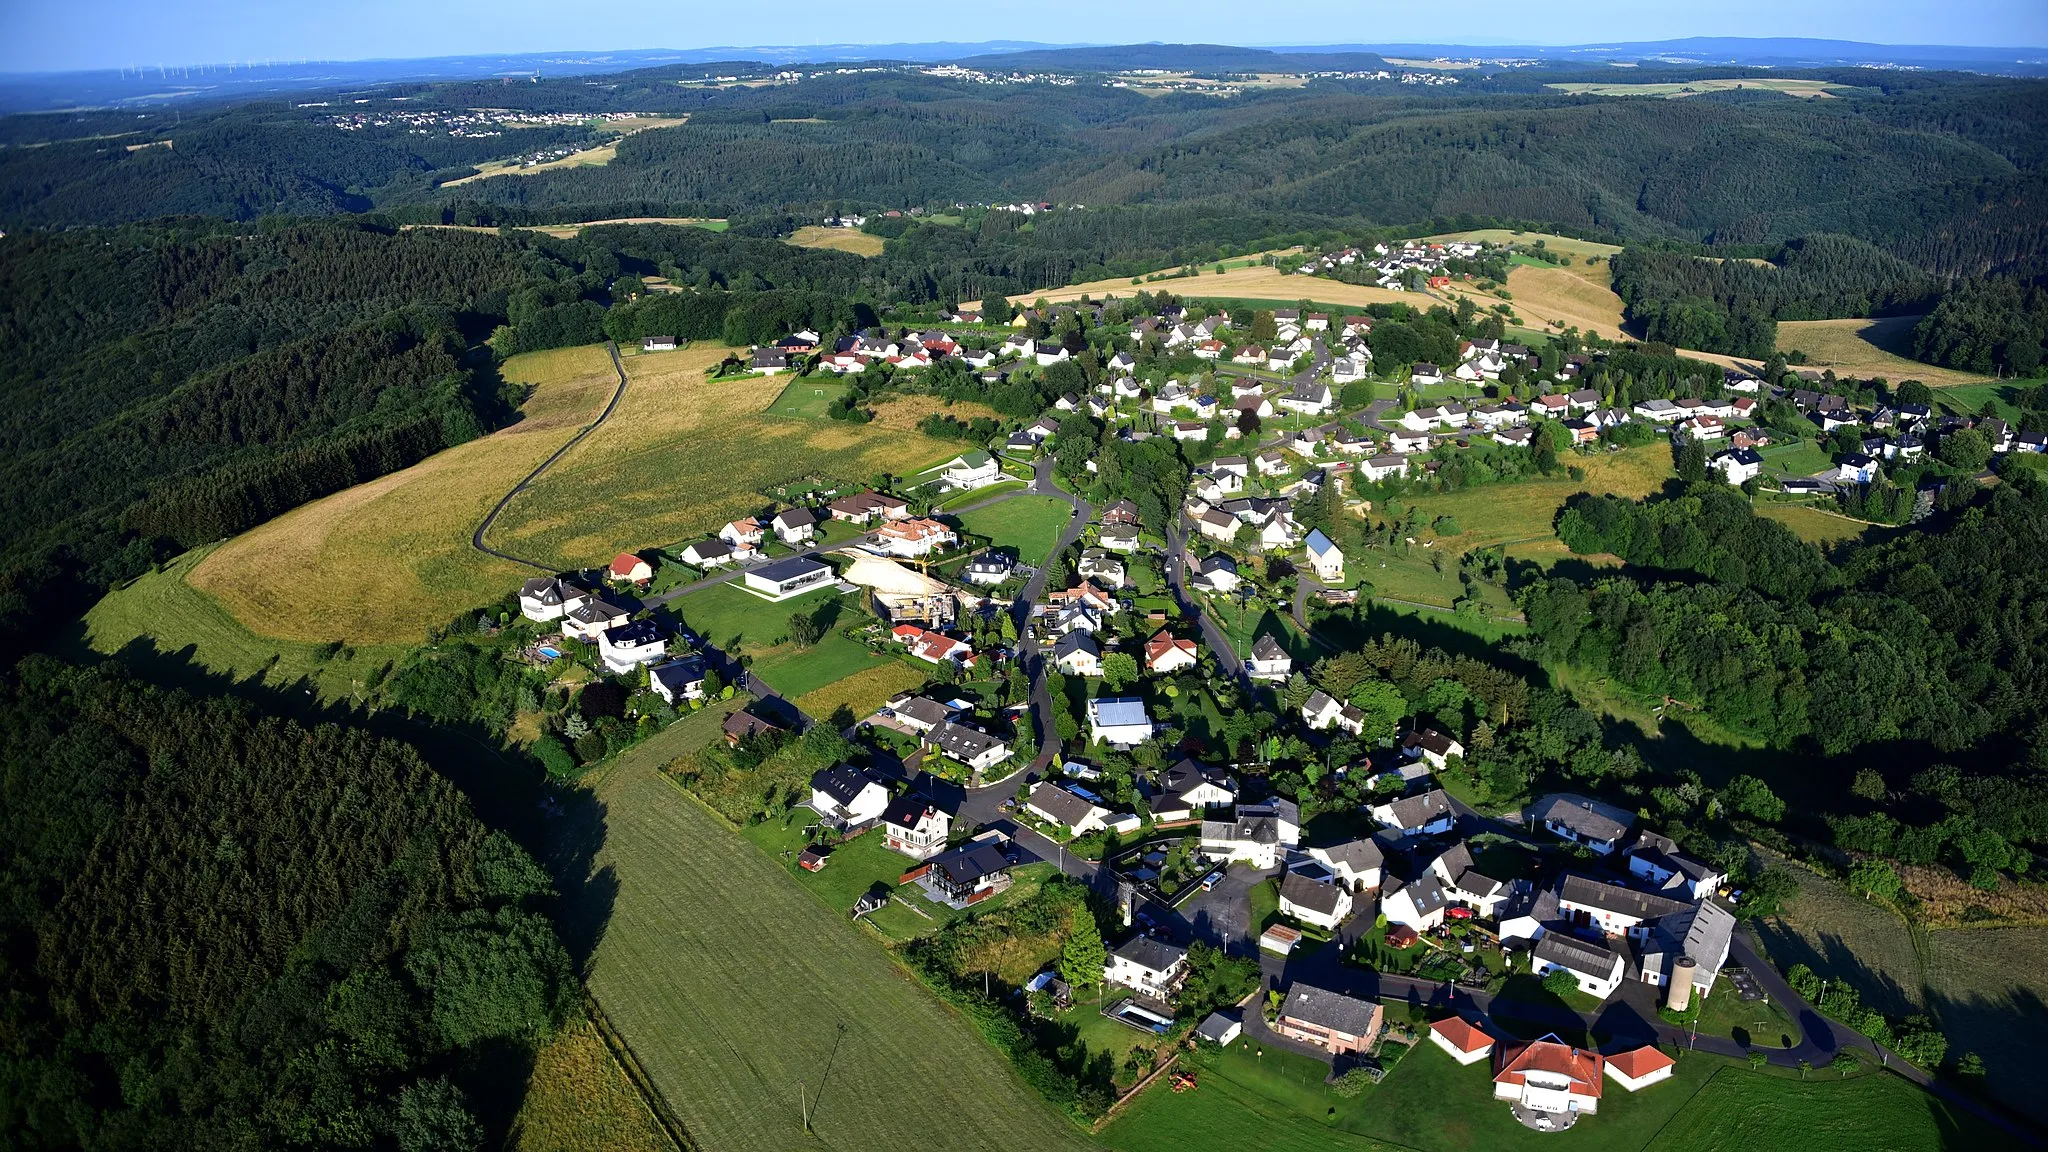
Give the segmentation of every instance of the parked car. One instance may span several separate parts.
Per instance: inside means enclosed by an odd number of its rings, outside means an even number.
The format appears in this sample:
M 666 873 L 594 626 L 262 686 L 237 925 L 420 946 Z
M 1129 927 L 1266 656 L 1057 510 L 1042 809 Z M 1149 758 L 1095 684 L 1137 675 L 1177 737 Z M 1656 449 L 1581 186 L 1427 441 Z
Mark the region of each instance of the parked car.
M 1213 871 L 1204 877 L 1201 884 L 1202 890 L 1206 892 L 1211 890 L 1219 883 L 1223 876 L 1222 871 Z

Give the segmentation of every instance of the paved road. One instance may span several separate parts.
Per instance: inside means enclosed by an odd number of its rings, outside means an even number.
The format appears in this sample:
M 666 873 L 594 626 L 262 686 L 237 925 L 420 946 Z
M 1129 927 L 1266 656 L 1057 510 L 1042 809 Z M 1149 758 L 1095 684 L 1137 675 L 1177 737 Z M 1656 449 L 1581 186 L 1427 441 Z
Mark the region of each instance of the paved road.
M 616 343 L 608 340 L 606 348 L 618 378 L 616 389 L 600 414 L 536 467 L 499 499 L 472 534 L 472 544 L 475 549 L 490 556 L 537 569 L 552 576 L 560 571 L 560 567 L 513 555 L 491 547 L 485 543 L 485 535 L 512 499 L 527 488 L 563 456 L 611 417 L 623 396 L 628 384 Z
M 1182 616 L 1195 621 L 1206 645 L 1216 657 L 1219 668 L 1239 681 L 1245 678 L 1243 663 L 1222 628 L 1205 613 L 1187 589 L 1185 576 L 1186 552 L 1181 513 L 1176 512 L 1175 523 L 1169 524 L 1166 531 L 1167 540 L 1166 577 Z
M 1039 753 L 1029 765 L 1021 765 L 1002 778 L 987 783 L 976 791 L 1014 790 L 1016 777 L 1023 771 L 1043 775 L 1061 746 L 1054 720 L 1053 702 L 1047 686 L 1044 654 L 1028 626 L 1034 606 L 1045 593 L 1052 564 L 1041 564 L 1012 605 L 1012 612 L 1016 614 L 1020 639 L 1018 653 L 1030 682 L 1031 711 L 1039 742 Z M 1056 556 L 1075 544 L 1094 512 L 1085 500 L 1060 488 L 1055 481 L 1052 458 L 1043 455 L 1034 463 L 1034 479 L 1027 491 L 1034 494 L 1057 496 L 1071 505 L 1074 512 L 1049 556 Z

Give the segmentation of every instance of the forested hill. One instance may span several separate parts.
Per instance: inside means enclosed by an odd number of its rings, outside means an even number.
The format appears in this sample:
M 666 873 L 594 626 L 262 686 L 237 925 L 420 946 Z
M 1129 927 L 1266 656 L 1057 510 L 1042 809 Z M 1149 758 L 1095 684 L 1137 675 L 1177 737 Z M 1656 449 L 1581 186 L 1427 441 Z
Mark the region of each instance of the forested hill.
M 86 672 L 34 657 L 0 689 L 0 1067 L 0 1127 L 13 1147 L 107 1149 L 330 1147 L 477 1148 L 488 1128 L 501 1137 L 534 1049 L 577 1008 L 575 973 L 544 911 L 553 894 L 547 877 L 519 846 L 479 824 L 466 801 L 406 746 L 349 728 L 261 718 L 226 698 L 202 700 L 139 685 L 110 667 Z

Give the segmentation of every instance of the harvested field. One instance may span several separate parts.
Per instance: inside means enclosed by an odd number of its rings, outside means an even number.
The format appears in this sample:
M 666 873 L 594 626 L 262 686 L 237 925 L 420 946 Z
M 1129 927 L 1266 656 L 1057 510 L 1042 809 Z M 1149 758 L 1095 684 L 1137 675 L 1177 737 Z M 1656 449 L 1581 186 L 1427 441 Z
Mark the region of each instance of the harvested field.
M 1897 1016 L 1920 1010 L 1924 977 L 1908 924 L 1888 908 L 1852 892 L 1830 878 L 1789 860 L 1784 865 L 1793 871 L 1801 892 L 1785 906 L 1783 914 L 1761 923 L 1759 933 L 1772 959 L 1782 968 L 1803 962 L 1823 978 L 1849 981 L 1861 994 L 1865 1003 Z
M 981 418 L 1002 419 L 992 407 L 974 401 L 949 401 L 937 396 L 904 393 L 891 393 L 880 398 L 873 407 L 873 426 L 901 431 L 914 431 L 920 421 L 933 413 L 940 413 L 965 421 Z
M 1927 1000 L 1951 1041 L 1951 1053 L 1975 1052 L 1986 1063 L 1986 1083 L 1993 1096 L 2037 1122 L 2048 1125 L 2048 1101 L 2038 1092 L 2039 1042 L 2048 1025 L 2048 927 L 1937 930 L 1928 935 Z
M 1985 382 L 1988 377 L 1925 364 L 1907 358 L 1913 329 L 1921 317 L 1905 316 L 1873 320 L 1857 319 L 1779 322 L 1776 347 L 1782 352 L 1803 351 L 1809 359 L 1804 368 L 1832 368 L 1838 376 L 1883 377 L 1894 383 L 1907 379 L 1917 379 L 1937 388 Z
M 1425 309 L 1436 301 L 1424 294 L 1391 291 L 1371 286 L 1346 284 L 1332 279 L 1282 274 L 1279 269 L 1262 265 L 1230 268 L 1220 275 L 1210 271 L 1211 265 L 1204 265 L 1203 275 L 1132 284 L 1129 278 L 1100 280 L 1072 286 L 1019 294 L 1011 298 L 1014 304 L 1028 305 L 1041 299 L 1050 303 L 1073 301 L 1085 296 L 1097 299 L 1112 296 L 1128 298 L 1138 291 L 1167 291 L 1185 298 L 1220 298 L 1288 302 L 1308 298 L 1333 305 L 1358 306 L 1375 303 L 1399 303 Z
M 588 228 L 615 225 L 646 225 L 691 226 L 722 233 L 727 227 L 727 220 L 714 218 L 667 217 L 632 217 L 546 225 L 521 226 L 518 230 L 539 232 L 558 238 L 569 238 Z M 405 224 L 401 228 L 435 228 L 465 231 L 494 233 L 498 231 L 496 227 L 444 224 Z M 664 286 L 667 282 L 658 277 L 652 277 L 647 279 L 652 287 L 658 281 Z
M 595 147 L 576 152 L 565 157 L 527 166 L 522 156 L 478 166 L 479 174 L 447 182 L 439 187 L 448 188 L 505 175 L 524 176 L 577 167 L 607 165 L 616 157 L 618 142 L 626 136 L 645 130 L 677 126 L 687 122 L 686 115 L 681 117 L 638 117 L 631 120 L 606 121 L 596 126 L 619 133 L 617 137 Z
M 1620 252 L 1620 246 L 1546 233 L 1518 231 L 1502 228 L 1492 228 L 1442 234 L 1423 238 L 1428 241 L 1443 241 L 1462 240 L 1493 243 L 1500 245 L 1533 245 L 1540 240 L 1548 250 L 1575 257 L 1582 262 L 1587 257 L 1606 257 Z
M 1545 87 L 1571 94 L 1623 97 L 1632 96 L 1675 98 L 1714 92 L 1738 90 L 1764 90 L 1800 98 L 1835 98 L 1835 92 L 1852 90 L 1850 86 L 1813 79 L 1750 77 L 1695 80 L 1678 82 L 1611 83 L 1550 83 Z
M 882 255 L 885 242 L 883 238 L 854 229 L 810 225 L 800 228 L 788 239 L 788 243 L 798 246 L 850 252 L 865 257 Z
M 875 940 L 797 885 L 778 863 L 761 853 L 658 773 L 660 766 L 717 735 L 719 710 L 705 710 L 626 753 L 606 771 L 584 815 L 603 820 L 602 844 L 588 868 L 617 880 L 599 907 L 572 904 L 571 913 L 603 918 L 602 936 L 591 962 L 587 984 L 699 1146 L 724 1152 L 780 1152 L 789 1148 L 866 1149 L 886 1130 L 890 1145 L 906 1152 L 1087 1147 L 1079 1132 L 1025 1086 L 993 1047 L 901 971 Z M 801 1108 L 811 1108 L 811 1136 L 801 1133 Z
M 578 1016 L 538 1052 L 507 1146 L 515 1152 L 579 1152 L 596 1147 L 619 1152 L 681 1152 L 656 1121 L 590 1019 Z

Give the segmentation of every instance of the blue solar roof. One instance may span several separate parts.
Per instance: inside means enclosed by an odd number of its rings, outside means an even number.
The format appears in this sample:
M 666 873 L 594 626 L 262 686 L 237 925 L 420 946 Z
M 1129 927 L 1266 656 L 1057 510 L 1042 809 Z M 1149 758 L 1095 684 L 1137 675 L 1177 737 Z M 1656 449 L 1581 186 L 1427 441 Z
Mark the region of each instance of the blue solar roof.
M 1147 724 L 1150 720 L 1146 713 L 1143 700 L 1138 698 L 1098 698 L 1089 702 L 1094 724 L 1104 727 Z
M 1331 540 L 1318 529 L 1312 529 L 1305 542 L 1307 550 L 1311 555 L 1320 555 L 1333 550 L 1335 546 Z

